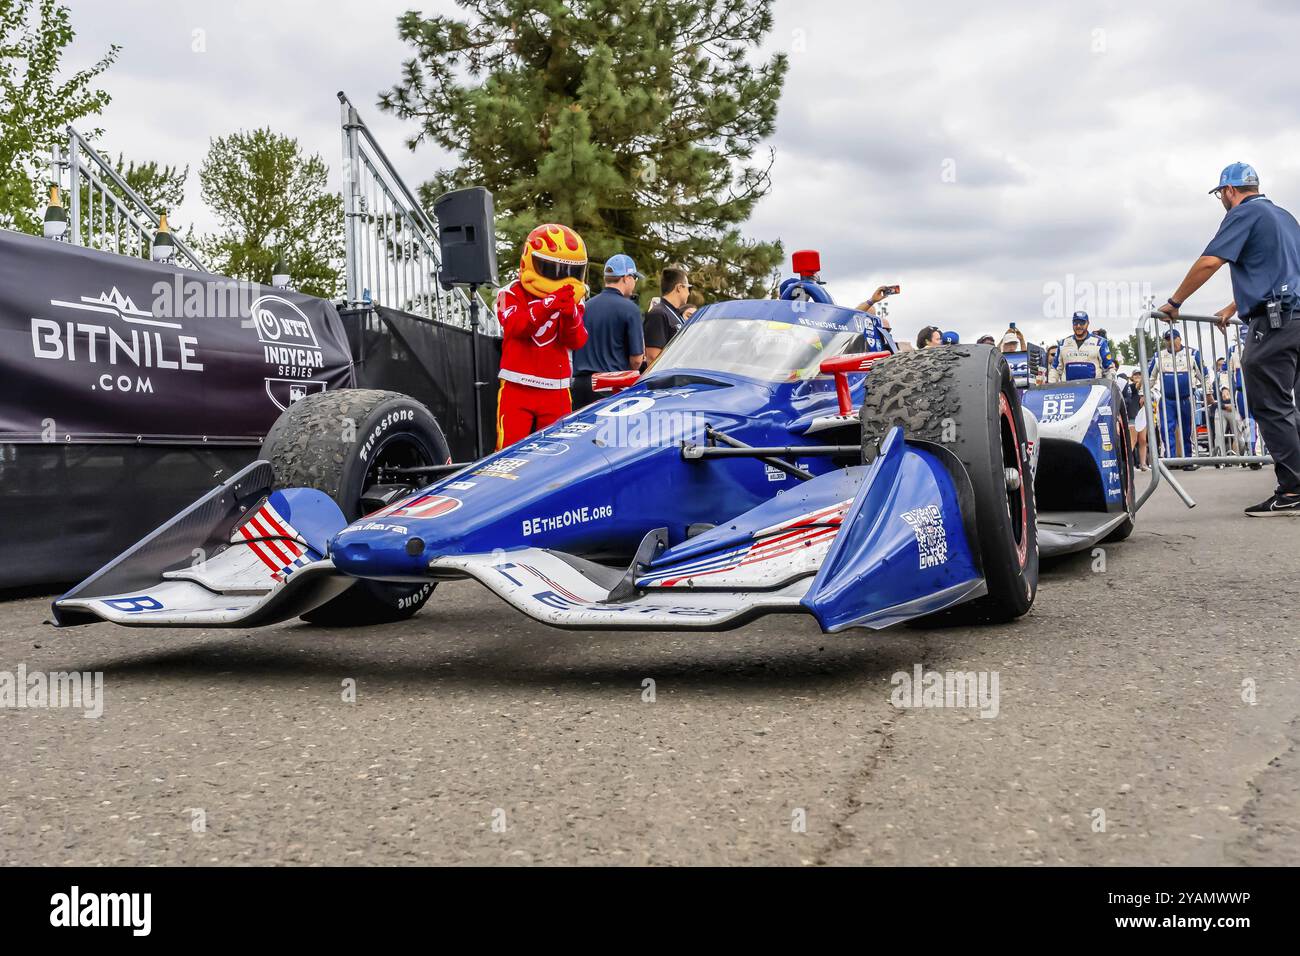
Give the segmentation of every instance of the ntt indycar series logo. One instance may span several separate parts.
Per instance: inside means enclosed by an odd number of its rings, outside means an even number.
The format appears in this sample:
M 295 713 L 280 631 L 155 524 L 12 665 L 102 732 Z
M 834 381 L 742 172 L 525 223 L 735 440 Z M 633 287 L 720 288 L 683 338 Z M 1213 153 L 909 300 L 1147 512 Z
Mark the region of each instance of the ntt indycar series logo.
M 325 390 L 326 382 L 310 380 L 324 368 L 324 355 L 311 322 L 307 315 L 288 299 L 278 295 L 263 295 L 250 304 L 250 319 L 263 349 L 264 360 L 273 374 L 266 377 L 266 392 L 271 401 L 282 411 L 308 394 Z

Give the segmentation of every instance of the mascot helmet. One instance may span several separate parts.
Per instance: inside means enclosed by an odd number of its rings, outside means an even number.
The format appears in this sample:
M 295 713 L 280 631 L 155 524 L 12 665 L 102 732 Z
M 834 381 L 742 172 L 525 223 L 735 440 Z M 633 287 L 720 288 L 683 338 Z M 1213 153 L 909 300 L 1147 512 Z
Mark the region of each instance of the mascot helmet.
M 567 285 L 572 287 L 575 299 L 580 300 L 586 295 L 585 277 L 587 266 L 587 253 L 584 241 L 576 232 L 564 225 L 549 223 L 534 228 L 525 239 L 521 255 L 519 275 L 520 281 L 525 290 L 534 296 L 543 297 L 553 294 Z

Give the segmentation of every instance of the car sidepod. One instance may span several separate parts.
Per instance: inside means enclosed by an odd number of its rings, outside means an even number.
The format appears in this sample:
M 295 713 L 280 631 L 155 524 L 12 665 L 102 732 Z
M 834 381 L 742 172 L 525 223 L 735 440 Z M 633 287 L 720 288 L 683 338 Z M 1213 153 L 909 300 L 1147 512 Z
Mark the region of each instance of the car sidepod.
M 1131 466 L 1124 459 L 1127 446 L 1127 425 L 1116 405 L 1115 385 L 1102 379 L 1029 387 L 1022 395 L 1022 404 L 1037 420 L 1035 491 L 1038 507 L 1039 548 L 1048 557 L 1088 549 L 1131 518 Z

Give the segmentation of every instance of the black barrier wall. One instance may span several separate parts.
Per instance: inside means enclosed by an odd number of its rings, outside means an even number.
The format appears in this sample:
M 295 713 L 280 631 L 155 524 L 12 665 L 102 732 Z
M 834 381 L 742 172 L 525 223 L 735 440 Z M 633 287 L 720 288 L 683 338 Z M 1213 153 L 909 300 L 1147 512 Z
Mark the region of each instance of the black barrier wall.
M 442 426 L 456 461 L 468 461 L 476 458 L 473 410 L 472 343 L 471 332 L 382 306 L 371 310 L 342 312 L 354 360 L 358 387 L 390 389 L 408 394 L 427 405 Z M 482 409 L 481 425 L 485 452 L 490 452 L 495 444 L 497 380 L 501 354 L 501 339 L 478 334 L 478 381 L 488 383 L 481 389 Z
M 89 574 L 257 457 L 257 447 L 102 444 L 0 444 L 0 590 L 41 585 L 73 584 Z
M 339 316 L 332 304 L 310 296 L 0 230 L 0 442 L 179 442 L 257 444 L 283 409 L 302 396 L 352 383 L 351 362 Z
M 73 583 L 99 567 L 256 457 L 262 438 L 285 407 L 315 391 L 356 385 L 404 392 L 427 404 L 442 424 L 457 461 L 475 457 L 471 333 L 392 310 L 348 314 L 346 324 L 332 304 L 312 297 L 0 230 L 0 593 L 12 588 Z M 485 446 L 493 444 L 499 340 L 478 336 Z

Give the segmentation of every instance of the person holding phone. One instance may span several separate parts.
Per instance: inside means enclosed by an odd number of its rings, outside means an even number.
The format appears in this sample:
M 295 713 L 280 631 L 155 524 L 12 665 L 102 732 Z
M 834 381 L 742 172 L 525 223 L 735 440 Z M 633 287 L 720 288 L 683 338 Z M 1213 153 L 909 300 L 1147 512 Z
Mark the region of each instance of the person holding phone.
M 857 307 L 857 311 L 862 311 L 871 314 L 876 314 L 874 310 L 876 305 L 889 296 L 898 294 L 902 291 L 900 285 L 882 285 L 875 290 L 870 298 L 861 303 Z

